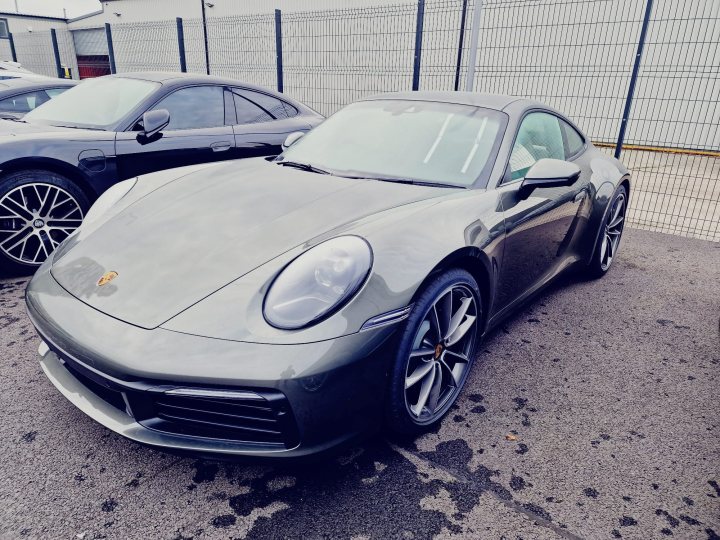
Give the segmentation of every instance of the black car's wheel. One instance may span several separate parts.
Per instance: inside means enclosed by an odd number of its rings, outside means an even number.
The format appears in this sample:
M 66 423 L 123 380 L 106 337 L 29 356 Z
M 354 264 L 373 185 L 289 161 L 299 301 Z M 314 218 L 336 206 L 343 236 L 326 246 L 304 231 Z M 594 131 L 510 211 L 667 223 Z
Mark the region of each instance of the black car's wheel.
M 624 227 L 627 208 L 627 192 L 624 186 L 620 186 L 615 193 L 611 201 L 600 231 L 596 247 L 586 273 L 589 278 L 596 279 L 605 275 L 610 268 L 614 259 L 617 255 Z
M 64 176 L 46 170 L 29 170 L 9 174 L 0 179 L 0 266 L 3 274 L 29 273 L 39 266 L 60 243 L 78 228 L 90 205 L 89 201 L 80 188 Z
M 426 287 L 417 299 L 403 329 L 394 363 L 391 368 L 386 416 L 389 427 L 394 431 L 407 434 L 419 433 L 434 425 L 445 415 L 457 398 L 465 382 L 474 358 L 482 315 L 479 288 L 472 275 L 463 270 L 454 269 L 440 275 Z

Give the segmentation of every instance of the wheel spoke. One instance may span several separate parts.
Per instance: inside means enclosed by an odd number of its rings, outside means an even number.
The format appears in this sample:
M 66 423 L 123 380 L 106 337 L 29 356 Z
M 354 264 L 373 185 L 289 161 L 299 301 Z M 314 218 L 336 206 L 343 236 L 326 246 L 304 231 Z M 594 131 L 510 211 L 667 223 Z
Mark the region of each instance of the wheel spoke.
M 468 363 L 469 362 L 469 358 L 465 355 L 460 353 L 455 352 L 449 349 L 446 349 L 445 353 L 451 355 L 457 359 L 456 362 Z
M 419 417 L 428 400 L 435 378 L 436 369 L 431 369 L 428 375 L 423 381 L 419 394 L 417 403 L 410 408 L 412 413 L 416 416 Z
M 444 337 L 447 340 L 458 328 L 466 314 L 469 308 L 472 303 L 472 297 L 464 297 L 461 301 L 457 311 L 453 315 L 449 323 L 449 327 Z
M 33 230 L 26 226 L 24 228 L 18 231 L 13 235 L 3 241 L 0 245 L 7 251 L 11 250 L 20 244 L 24 240 L 27 238 L 28 234 L 21 234 Z M 16 242 L 9 245 L 5 245 L 14 240 L 18 240 Z
M 614 229 L 624 221 L 624 216 L 620 215 L 612 220 L 609 224 L 608 226 L 610 229 Z
M 432 415 L 437 409 L 439 400 L 441 393 L 442 388 L 443 378 L 441 366 L 437 363 L 434 364 L 435 377 L 430 393 L 428 400 L 427 407 Z
M 447 345 L 451 346 L 455 344 L 463 338 L 467 332 L 474 324 L 476 320 L 476 316 L 467 316 L 464 322 L 460 324 L 453 334 L 448 337 L 447 341 Z
M 416 357 L 429 356 L 434 354 L 434 349 L 432 348 L 421 348 L 423 349 L 418 349 L 413 351 L 410 353 L 410 357 L 412 358 Z
M 415 369 L 412 374 L 407 377 L 406 376 L 405 387 L 407 389 L 414 385 L 421 380 L 427 376 L 434 366 L 434 361 L 429 361 L 420 363 Z
M 4 201 L 0 202 L 0 205 L 4 207 L 12 212 L 18 217 L 24 220 L 29 220 L 33 217 L 32 213 L 28 211 L 25 207 L 13 200 L 8 197 Z
M 600 259 L 601 263 L 604 264 L 606 260 L 607 255 L 608 243 L 607 241 L 608 237 L 606 233 L 603 237 L 601 248 L 601 252 Z
M 614 255 L 614 246 L 612 238 L 609 233 L 606 236 L 606 240 L 608 251 L 608 258 L 611 259 Z

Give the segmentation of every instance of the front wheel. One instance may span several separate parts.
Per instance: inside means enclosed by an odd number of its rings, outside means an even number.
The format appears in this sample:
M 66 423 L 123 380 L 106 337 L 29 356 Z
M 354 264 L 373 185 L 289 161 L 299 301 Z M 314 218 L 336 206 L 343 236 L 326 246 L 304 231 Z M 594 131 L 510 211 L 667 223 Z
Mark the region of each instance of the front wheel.
M 56 247 L 79 227 L 90 205 L 89 201 L 80 188 L 69 179 L 59 174 L 43 170 L 29 170 L 10 174 L 0 179 L 0 267 L 2 275 L 15 274 L 29 274 L 42 264 Z
M 472 275 L 462 269 L 453 269 L 440 275 L 429 284 L 417 299 L 403 329 L 394 363 L 391 369 L 386 418 L 389 428 L 395 432 L 407 434 L 418 434 L 438 423 L 457 399 L 465 383 L 475 355 L 482 315 L 479 287 Z

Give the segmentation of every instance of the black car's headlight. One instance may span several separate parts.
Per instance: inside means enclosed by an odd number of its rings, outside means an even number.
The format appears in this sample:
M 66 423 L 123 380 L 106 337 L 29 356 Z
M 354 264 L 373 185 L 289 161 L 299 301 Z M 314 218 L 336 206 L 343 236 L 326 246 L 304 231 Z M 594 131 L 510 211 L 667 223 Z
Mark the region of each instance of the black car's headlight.
M 320 321 L 344 305 L 360 288 L 369 274 L 372 266 L 373 256 L 371 248 L 365 240 L 357 236 L 342 236 L 323 242 L 303 253 L 286 266 L 274 280 L 265 298 L 263 310 L 265 318 L 272 326 L 283 329 L 298 329 Z

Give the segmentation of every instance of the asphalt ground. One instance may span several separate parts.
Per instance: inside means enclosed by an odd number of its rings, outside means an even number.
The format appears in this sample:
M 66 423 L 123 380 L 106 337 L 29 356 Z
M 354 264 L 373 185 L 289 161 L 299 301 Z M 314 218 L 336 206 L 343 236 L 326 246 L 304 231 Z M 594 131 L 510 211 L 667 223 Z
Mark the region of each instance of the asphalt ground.
M 219 463 L 171 455 L 127 441 L 94 423 L 71 405 L 46 380 L 35 358 L 39 341 L 25 315 L 22 297 L 26 279 L 0 280 L 0 538 L 135 539 L 246 538 L 416 538 L 445 537 L 551 539 L 584 538 L 720 538 L 720 444 L 718 382 L 720 367 L 720 244 L 636 230 L 627 230 L 616 265 L 603 280 L 591 282 L 567 276 L 486 339 L 460 401 L 438 430 L 411 441 L 396 441 L 380 436 L 319 463 L 294 465 Z

